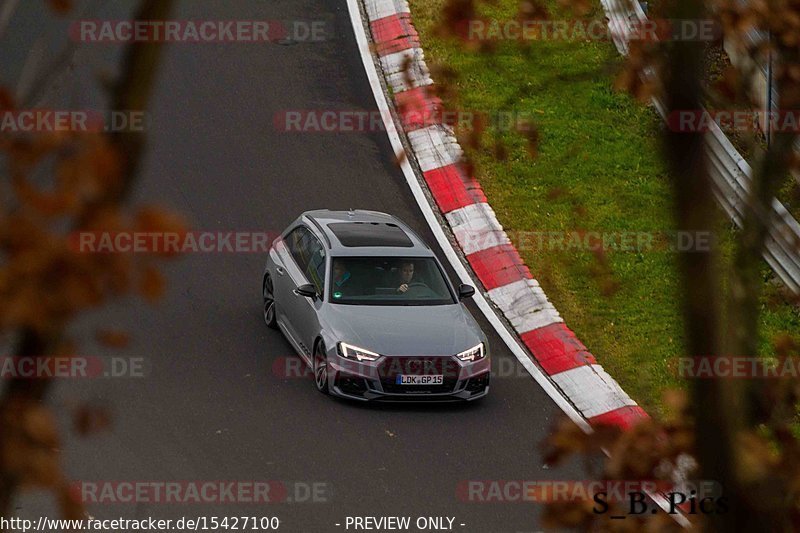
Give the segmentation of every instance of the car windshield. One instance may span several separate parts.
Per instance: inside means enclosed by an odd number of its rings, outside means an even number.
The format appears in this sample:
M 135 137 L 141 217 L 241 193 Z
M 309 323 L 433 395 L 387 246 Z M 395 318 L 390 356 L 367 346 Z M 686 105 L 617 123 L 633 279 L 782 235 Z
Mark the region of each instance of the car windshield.
M 434 259 L 414 257 L 336 257 L 331 261 L 330 284 L 330 302 L 340 304 L 373 305 L 441 305 L 452 304 L 456 302 L 439 266 Z

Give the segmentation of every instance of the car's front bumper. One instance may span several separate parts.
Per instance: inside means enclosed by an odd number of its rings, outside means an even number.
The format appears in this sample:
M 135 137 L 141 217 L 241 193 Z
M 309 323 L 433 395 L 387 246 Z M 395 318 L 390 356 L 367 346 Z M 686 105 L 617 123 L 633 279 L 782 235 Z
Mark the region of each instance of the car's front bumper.
M 336 354 L 328 357 L 330 391 L 333 395 L 356 400 L 394 402 L 469 401 L 484 397 L 488 393 L 490 378 L 490 361 L 488 356 L 476 362 L 461 362 L 454 356 L 384 356 L 374 362 L 356 362 L 345 359 Z M 443 383 L 435 385 L 401 385 L 396 383 L 397 374 L 414 374 L 418 375 L 439 374 L 443 375 Z

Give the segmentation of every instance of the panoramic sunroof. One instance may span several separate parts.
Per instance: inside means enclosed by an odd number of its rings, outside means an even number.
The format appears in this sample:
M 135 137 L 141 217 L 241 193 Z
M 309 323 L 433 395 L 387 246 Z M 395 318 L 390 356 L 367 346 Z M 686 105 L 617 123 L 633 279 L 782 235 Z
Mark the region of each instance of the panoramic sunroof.
M 346 222 L 342 223 L 334 223 L 327 225 L 344 247 L 352 247 L 383 246 L 392 247 L 413 247 L 413 244 L 404 231 L 395 224 L 372 222 Z

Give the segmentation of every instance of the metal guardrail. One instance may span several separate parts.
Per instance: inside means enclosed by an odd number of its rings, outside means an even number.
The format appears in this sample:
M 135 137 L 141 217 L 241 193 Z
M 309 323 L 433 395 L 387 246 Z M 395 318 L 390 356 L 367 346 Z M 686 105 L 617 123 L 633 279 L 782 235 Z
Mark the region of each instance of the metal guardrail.
M 749 185 L 752 180 L 752 169 L 718 126 L 712 120 L 710 130 L 705 136 L 710 172 L 715 196 L 722 207 L 736 224 L 741 228 L 743 211 L 748 198 Z M 767 263 L 787 287 L 795 294 L 800 294 L 800 225 L 779 201 L 773 197 L 772 206 L 772 221 L 763 256 Z M 615 45 L 621 54 L 628 55 L 629 35 L 648 20 L 637 0 L 601 0 L 613 35 Z M 662 102 L 654 97 L 652 102 L 662 117 L 666 119 L 665 109 Z M 651 72 L 644 75 L 655 75 Z

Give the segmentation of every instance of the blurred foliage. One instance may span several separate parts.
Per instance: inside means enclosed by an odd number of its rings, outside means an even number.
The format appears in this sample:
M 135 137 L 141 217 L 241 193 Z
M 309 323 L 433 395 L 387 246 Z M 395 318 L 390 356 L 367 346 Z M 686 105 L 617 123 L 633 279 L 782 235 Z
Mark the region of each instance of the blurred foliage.
M 66 335 L 66 327 L 78 316 L 124 296 L 136 295 L 155 303 L 164 292 L 165 281 L 157 266 L 162 257 L 140 255 L 79 253 L 76 243 L 80 231 L 185 231 L 184 219 L 164 208 L 152 206 L 126 207 L 125 201 L 141 152 L 142 132 L 91 133 L 76 131 L 0 132 L 0 188 L 3 192 L 0 206 L 0 335 L 16 345 L 13 355 L 26 357 L 75 356 L 77 342 Z M 36 488 L 54 490 L 65 518 L 84 518 L 82 507 L 71 492 L 60 468 L 60 440 L 52 413 L 43 402 L 50 383 L 48 379 L 16 377 L 5 382 L 0 399 L 0 514 L 9 517 L 9 507 L 18 489 Z M 129 46 L 118 83 L 110 89 L 111 102 L 128 105 L 120 109 L 145 109 L 159 44 Z M 83 436 L 109 427 L 112 415 L 102 406 L 78 405 L 74 410 L 76 431 Z M 96 332 L 97 341 L 108 348 L 122 348 L 129 343 L 129 332 L 104 327 Z M 172 3 L 144 0 L 139 7 L 138 18 L 164 18 Z M 16 112 L 18 104 L 8 88 L 0 86 L 0 112 Z M 74 4 L 68 0 L 48 0 L 48 6 L 59 16 L 68 15 Z
M 722 380 L 693 380 L 690 393 L 669 390 L 664 400 L 668 416 L 645 421 L 624 432 L 603 426 L 588 434 L 566 419 L 543 444 L 548 460 L 556 465 L 572 455 L 592 457 L 609 452 L 598 478 L 606 480 L 672 481 L 703 478 L 721 483 L 722 492 L 729 502 L 728 513 L 688 515 L 698 529 L 713 531 L 739 530 L 790 531 L 800 529 L 800 442 L 797 437 L 800 383 L 792 378 L 726 383 Z M 736 233 L 736 255 L 729 292 L 721 290 L 716 253 L 682 253 L 681 281 L 685 295 L 682 303 L 688 350 L 694 355 L 755 354 L 760 295 L 764 281 L 760 274 L 761 253 L 771 219 L 769 205 L 783 176 L 790 170 L 800 170 L 793 148 L 797 132 L 785 132 L 768 149 L 753 146 L 754 183 L 745 209 L 743 230 Z M 741 2 L 734 0 L 667 0 L 656 3 L 651 16 L 668 20 L 713 18 L 724 30 L 724 37 L 739 44 L 757 62 L 771 54 L 775 63 L 775 80 L 784 110 L 800 109 L 800 0 L 760 0 Z M 709 99 L 727 106 L 759 109 L 760 104 L 747 89 L 748 74 L 729 67 L 715 77 L 713 87 L 703 87 L 704 44 L 699 42 L 632 40 L 630 54 L 614 86 L 646 102 L 654 95 L 665 101 L 668 109 L 697 109 Z M 664 131 L 664 146 L 676 199 L 675 216 L 679 230 L 713 230 L 710 214 L 714 208 L 702 134 L 674 134 Z M 594 513 L 592 500 L 550 503 L 542 525 L 549 528 L 573 527 L 591 531 L 664 531 L 680 529 L 677 523 L 664 513 L 630 516 L 626 504 L 602 514 Z M 436 35 L 462 40 L 464 49 L 480 53 L 492 52 L 493 43 L 466 40 L 463 30 L 479 13 L 477 0 L 446 0 Z M 547 20 L 551 17 L 544 2 L 522 1 L 519 5 L 519 20 Z M 800 352 L 788 332 L 775 340 L 775 351 L 779 357 L 799 357 Z M 591 2 L 565 0 L 561 3 L 579 17 L 592 11 Z M 771 32 L 773 40 L 754 43 L 745 34 L 752 29 Z M 450 76 L 436 82 L 445 86 L 437 90 L 449 95 L 455 93 Z M 467 146 L 480 142 L 480 135 L 462 138 Z M 501 160 L 508 151 L 502 146 L 492 148 Z M 627 515 L 627 520 L 611 520 L 611 515 Z

